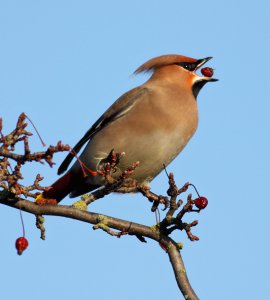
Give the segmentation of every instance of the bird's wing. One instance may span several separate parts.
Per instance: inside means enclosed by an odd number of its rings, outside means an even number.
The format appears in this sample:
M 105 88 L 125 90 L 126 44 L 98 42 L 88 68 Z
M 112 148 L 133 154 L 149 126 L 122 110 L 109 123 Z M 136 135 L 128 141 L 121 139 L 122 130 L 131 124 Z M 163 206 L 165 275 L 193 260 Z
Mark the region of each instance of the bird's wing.
M 93 125 L 85 134 L 73 148 L 73 149 L 77 154 L 84 144 L 89 140 L 98 132 L 103 128 L 111 123 L 127 114 L 129 110 L 133 107 L 137 100 L 141 98 L 144 94 L 148 93 L 148 89 L 144 87 L 137 87 L 124 94 L 115 101 L 112 106 L 107 109 L 104 113 Z M 58 170 L 58 175 L 66 171 L 74 156 L 73 154 L 69 153 L 60 166 Z

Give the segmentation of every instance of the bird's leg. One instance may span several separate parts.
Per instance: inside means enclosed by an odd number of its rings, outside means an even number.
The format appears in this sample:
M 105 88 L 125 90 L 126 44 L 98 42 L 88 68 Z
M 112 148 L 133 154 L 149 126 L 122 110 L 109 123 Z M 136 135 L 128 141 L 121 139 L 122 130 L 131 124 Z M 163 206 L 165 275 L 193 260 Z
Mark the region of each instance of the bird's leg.
M 137 180 L 134 179 L 129 177 L 126 177 L 122 183 L 116 191 L 118 193 L 132 193 L 137 192 L 137 184 L 138 186 Z

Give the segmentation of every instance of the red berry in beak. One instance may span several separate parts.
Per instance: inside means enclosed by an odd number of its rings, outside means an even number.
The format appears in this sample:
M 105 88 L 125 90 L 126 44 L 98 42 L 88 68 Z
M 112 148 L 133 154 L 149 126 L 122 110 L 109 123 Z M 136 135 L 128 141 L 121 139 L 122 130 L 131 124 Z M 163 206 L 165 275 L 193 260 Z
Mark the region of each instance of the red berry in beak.
M 214 73 L 214 69 L 213 69 L 209 67 L 204 67 L 206 68 L 202 68 L 201 71 L 202 75 L 204 75 L 206 77 L 212 77 Z
M 202 209 L 206 208 L 207 204 L 208 206 L 208 201 L 206 197 L 199 197 L 195 199 L 194 202 L 195 206 L 199 209 L 201 210 Z
M 17 250 L 17 254 L 20 255 L 21 255 L 24 250 L 28 247 L 28 240 L 24 237 L 20 237 L 16 240 L 15 245 L 15 246 Z

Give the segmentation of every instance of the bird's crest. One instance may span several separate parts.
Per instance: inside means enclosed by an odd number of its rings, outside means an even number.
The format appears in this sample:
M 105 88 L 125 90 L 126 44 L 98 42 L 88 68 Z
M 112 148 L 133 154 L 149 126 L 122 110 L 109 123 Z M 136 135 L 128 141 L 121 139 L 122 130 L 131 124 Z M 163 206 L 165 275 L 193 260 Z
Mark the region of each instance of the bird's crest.
M 136 70 L 134 73 L 135 75 L 142 72 L 149 72 L 153 71 L 158 68 L 164 66 L 173 64 L 181 62 L 190 62 L 192 63 L 197 61 L 196 59 L 188 57 L 175 54 L 171 54 L 173 55 L 164 55 L 157 57 L 153 58 L 146 62 L 138 68 Z

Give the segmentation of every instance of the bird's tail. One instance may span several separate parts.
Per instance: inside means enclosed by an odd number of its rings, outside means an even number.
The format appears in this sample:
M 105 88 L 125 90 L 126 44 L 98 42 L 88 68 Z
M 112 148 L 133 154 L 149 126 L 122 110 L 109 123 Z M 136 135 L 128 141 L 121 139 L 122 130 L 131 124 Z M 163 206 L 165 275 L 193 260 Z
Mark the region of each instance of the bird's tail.
M 68 172 L 51 185 L 51 186 L 48 190 L 43 192 L 42 194 L 42 198 L 49 199 L 54 199 L 58 202 L 59 202 L 64 198 L 72 191 L 73 185 L 73 178 L 71 177 L 74 177 L 71 172 Z

